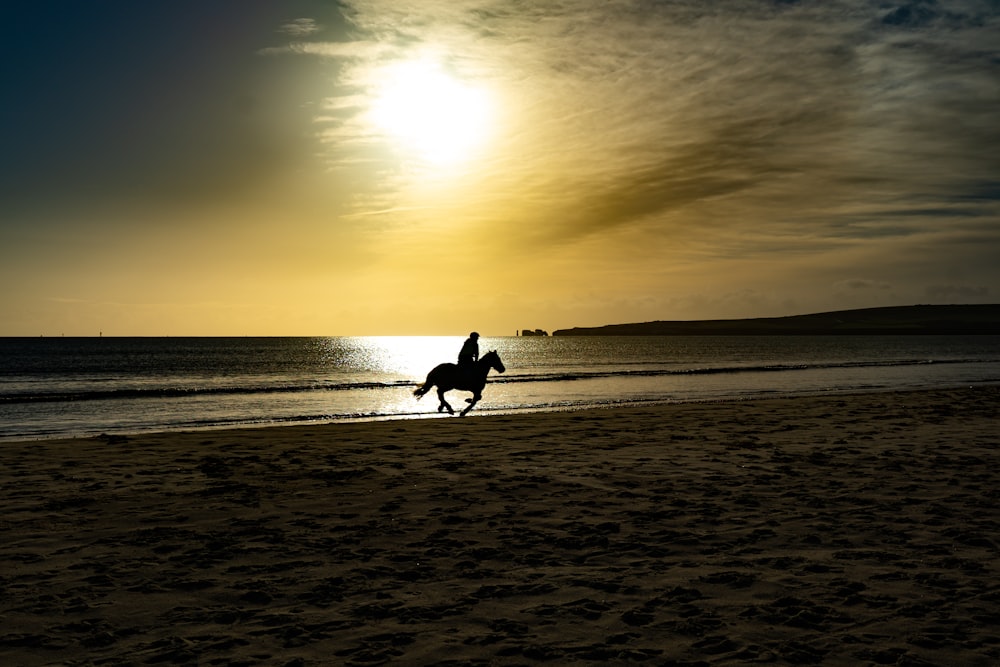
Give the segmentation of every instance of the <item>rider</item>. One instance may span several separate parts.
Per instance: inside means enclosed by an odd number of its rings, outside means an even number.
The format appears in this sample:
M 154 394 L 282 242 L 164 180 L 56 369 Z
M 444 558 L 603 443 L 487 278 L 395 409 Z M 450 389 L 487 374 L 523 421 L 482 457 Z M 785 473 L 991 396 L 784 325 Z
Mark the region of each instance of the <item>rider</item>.
M 478 361 L 479 355 L 478 341 L 479 335 L 477 332 L 473 331 L 465 342 L 458 356 L 458 366 L 463 367 L 470 366 Z

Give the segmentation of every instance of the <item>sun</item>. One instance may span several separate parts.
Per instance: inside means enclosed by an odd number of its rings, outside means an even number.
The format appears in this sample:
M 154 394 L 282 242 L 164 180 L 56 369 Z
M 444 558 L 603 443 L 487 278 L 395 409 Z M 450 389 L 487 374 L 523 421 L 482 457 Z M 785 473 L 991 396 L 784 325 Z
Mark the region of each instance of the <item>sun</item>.
M 390 138 L 402 149 L 425 162 L 436 165 L 454 164 L 469 159 L 484 145 L 489 137 L 493 112 L 491 99 L 486 89 L 461 80 L 449 74 L 434 60 L 420 59 L 394 63 L 379 71 L 370 112 L 371 121 L 380 132 Z

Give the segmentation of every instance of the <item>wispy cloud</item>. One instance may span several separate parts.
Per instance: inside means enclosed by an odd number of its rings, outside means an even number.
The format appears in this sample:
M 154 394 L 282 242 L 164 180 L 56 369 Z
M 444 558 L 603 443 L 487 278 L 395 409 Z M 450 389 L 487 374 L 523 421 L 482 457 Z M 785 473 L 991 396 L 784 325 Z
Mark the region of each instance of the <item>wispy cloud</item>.
M 482 2 L 385 2 L 369 0 L 349 3 L 351 20 L 366 40 L 358 43 L 294 45 L 298 52 L 356 58 L 357 67 L 344 72 L 346 82 L 360 85 L 364 65 L 422 47 L 436 47 L 505 92 L 508 109 L 504 149 L 518 157 L 499 154 L 492 163 L 498 184 L 525 189 L 489 195 L 526 198 L 548 208 L 538 216 L 551 220 L 550 236 L 563 240 L 609 227 L 654 219 L 658 214 L 716 199 L 745 197 L 750 206 L 761 193 L 780 219 L 792 209 L 814 220 L 836 217 L 848 199 L 854 215 L 920 196 L 929 210 L 982 186 L 981 173 L 998 171 L 997 151 L 983 151 L 1000 140 L 994 112 L 1000 102 L 996 13 L 983 3 L 954 3 L 946 9 L 928 1 L 888 7 L 865 3 L 725 3 L 565 2 L 556 7 Z M 345 142 L 358 127 L 344 122 L 336 135 Z
M 961 285 L 935 285 L 927 287 L 926 293 L 929 297 L 935 300 L 941 300 L 959 302 L 965 302 L 971 300 L 978 300 L 990 295 L 989 287 L 981 285 L 977 286 Z
M 314 19 L 310 18 L 297 18 L 281 26 L 279 32 L 296 37 L 302 37 L 314 34 L 320 31 L 320 27 Z
M 837 282 L 833 286 L 838 289 L 861 290 L 888 290 L 892 287 L 888 282 L 861 278 L 856 278 Z
M 1000 147 L 1000 9 L 992 2 L 915 0 L 892 3 L 858 0 L 806 1 L 567 0 L 558 4 L 481 0 L 348 0 L 344 5 L 354 41 L 341 43 L 301 40 L 287 47 L 297 53 L 337 58 L 339 90 L 328 98 L 316 120 L 331 169 L 368 170 L 370 192 L 357 191 L 359 212 L 378 211 L 386 223 L 431 228 L 443 217 L 460 222 L 473 238 L 489 232 L 502 237 L 508 251 L 563 257 L 567 263 L 599 245 L 604 255 L 642 257 L 628 275 L 654 274 L 653 262 L 742 261 L 755 257 L 823 273 L 817 284 L 841 294 L 897 295 L 893 270 L 914 282 L 928 245 L 969 258 L 969 273 L 982 277 L 991 271 L 970 240 L 999 249 Z M 375 70 L 386 62 L 433 51 L 454 73 L 495 90 L 502 107 L 492 148 L 435 199 L 415 197 L 415 178 L 364 121 Z M 945 290 L 924 285 L 919 292 L 945 297 Z M 444 258 L 450 246 L 429 237 Z M 985 296 L 971 276 L 972 298 Z

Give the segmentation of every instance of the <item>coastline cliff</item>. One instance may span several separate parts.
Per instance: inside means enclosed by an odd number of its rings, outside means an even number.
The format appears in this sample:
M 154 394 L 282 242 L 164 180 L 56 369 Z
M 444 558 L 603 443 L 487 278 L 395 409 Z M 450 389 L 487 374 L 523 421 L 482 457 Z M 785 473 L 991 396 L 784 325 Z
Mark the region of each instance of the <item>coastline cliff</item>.
M 648 335 L 859 335 L 1000 334 L 1000 304 L 979 305 L 918 305 L 861 309 L 782 317 L 726 320 L 676 321 L 660 321 L 555 330 L 552 336 L 625 336 Z

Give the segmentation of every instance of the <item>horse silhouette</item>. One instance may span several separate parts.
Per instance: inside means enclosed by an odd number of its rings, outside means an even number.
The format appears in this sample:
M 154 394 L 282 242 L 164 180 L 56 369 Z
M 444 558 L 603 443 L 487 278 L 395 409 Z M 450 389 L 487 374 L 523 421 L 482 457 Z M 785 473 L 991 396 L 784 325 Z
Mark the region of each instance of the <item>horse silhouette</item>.
M 452 363 L 443 363 L 437 366 L 428 374 L 425 382 L 413 392 L 418 400 L 436 386 L 440 401 L 438 412 L 445 410 L 454 415 L 453 407 L 445 400 L 445 393 L 453 389 L 472 392 L 474 397 L 465 401 L 470 404 L 461 412 L 460 416 L 466 415 L 482 397 L 481 393 L 485 386 L 489 371 L 493 369 L 500 373 L 505 372 L 505 367 L 496 351 L 490 351 L 473 364 L 461 367 Z

